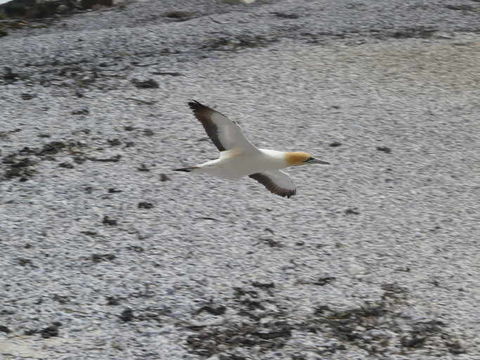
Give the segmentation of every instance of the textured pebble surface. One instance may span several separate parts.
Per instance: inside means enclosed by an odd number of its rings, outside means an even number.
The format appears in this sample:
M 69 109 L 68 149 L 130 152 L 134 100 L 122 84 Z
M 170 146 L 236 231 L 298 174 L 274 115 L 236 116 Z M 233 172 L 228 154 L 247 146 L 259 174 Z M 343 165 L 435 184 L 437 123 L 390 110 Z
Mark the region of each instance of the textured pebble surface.
M 480 212 L 480 3 L 476 1 L 259 1 L 245 6 L 205 0 L 141 1 L 49 20 L 47 26 L 16 29 L 0 39 L 0 359 L 174 359 L 247 360 L 480 359 Z M 333 165 L 288 169 L 299 189 L 292 199 L 276 197 L 248 178 L 237 182 L 172 172 L 172 168 L 191 165 L 216 156 L 215 149 L 185 103 L 195 98 L 238 120 L 251 140 L 261 147 L 312 152 Z

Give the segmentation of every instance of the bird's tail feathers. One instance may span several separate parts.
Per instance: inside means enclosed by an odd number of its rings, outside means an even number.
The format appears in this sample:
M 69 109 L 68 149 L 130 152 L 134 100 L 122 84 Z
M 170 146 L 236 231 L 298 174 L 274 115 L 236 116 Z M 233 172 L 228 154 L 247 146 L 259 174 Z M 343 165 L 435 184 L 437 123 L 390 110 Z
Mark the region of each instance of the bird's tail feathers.
M 183 168 L 173 169 L 174 171 L 191 172 L 197 169 L 199 169 L 199 167 L 195 166 L 191 166 L 193 167 L 187 167 Z

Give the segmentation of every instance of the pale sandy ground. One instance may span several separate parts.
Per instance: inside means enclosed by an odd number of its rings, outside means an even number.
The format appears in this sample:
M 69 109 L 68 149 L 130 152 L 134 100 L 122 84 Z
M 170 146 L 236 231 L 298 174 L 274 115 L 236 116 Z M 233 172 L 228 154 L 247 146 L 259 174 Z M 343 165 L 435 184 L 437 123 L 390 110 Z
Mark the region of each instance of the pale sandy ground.
M 239 8 L 184 1 L 187 11 L 205 11 L 208 16 L 181 22 L 160 21 L 152 15 L 153 24 L 141 25 L 154 3 L 133 4 L 125 10 L 132 20 L 131 27 L 122 28 L 114 11 L 80 14 L 44 29 L 25 29 L 0 39 L 1 63 L 20 75 L 16 82 L 0 85 L 0 169 L 4 176 L 27 157 L 32 164 L 21 168 L 20 176 L 0 180 L 0 327 L 0 353 L 3 359 L 205 359 L 215 360 L 264 359 L 312 360 L 317 359 L 446 359 L 471 360 L 480 359 L 480 253 L 479 249 L 480 193 L 480 36 L 468 11 L 452 11 L 452 18 L 444 16 L 443 1 L 418 10 L 417 3 L 391 1 L 392 12 L 375 15 L 377 4 L 345 2 L 333 9 L 325 2 L 262 2 Z M 214 157 L 216 152 L 185 104 L 193 98 L 215 107 L 239 121 L 253 142 L 264 148 L 307 150 L 332 163 L 329 167 L 296 168 L 288 171 L 298 185 L 298 195 L 290 199 L 276 197 L 248 178 L 238 182 L 174 173 L 169 169 Z M 157 79 L 159 88 L 137 89 L 129 80 L 133 78 Z M 287 21 L 292 34 L 272 29 L 276 23 Z M 112 29 L 97 29 L 112 16 Z M 392 31 L 403 26 L 406 36 L 392 36 Z M 373 33 L 363 26 L 384 23 Z M 59 148 L 44 147 L 54 141 L 64 142 Z M 271 15 L 279 10 L 299 18 Z M 138 208 L 139 202 L 150 202 L 154 208 Z M 434 27 L 431 34 L 421 33 L 426 25 Z M 361 28 L 358 33 L 345 30 L 348 26 Z M 344 14 L 349 7 L 361 13 Z

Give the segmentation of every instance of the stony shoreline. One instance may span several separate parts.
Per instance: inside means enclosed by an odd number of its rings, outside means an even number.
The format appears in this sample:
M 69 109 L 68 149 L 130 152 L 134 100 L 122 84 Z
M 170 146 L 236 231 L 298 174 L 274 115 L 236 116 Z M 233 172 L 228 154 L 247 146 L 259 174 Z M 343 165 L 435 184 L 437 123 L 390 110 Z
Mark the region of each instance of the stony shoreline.
M 478 184 L 479 151 L 480 43 L 478 1 L 439 1 L 434 4 L 411 1 L 259 1 L 246 5 L 212 1 L 140 1 L 53 18 L 45 27 L 23 26 L 0 38 L 0 355 L 1 359 L 152 359 L 269 360 L 438 359 L 473 360 L 480 358 L 478 308 L 480 293 L 478 255 L 480 196 Z M 175 174 L 170 169 L 215 157 L 215 150 L 185 104 L 193 98 L 215 107 L 239 121 L 251 140 L 262 147 L 310 151 L 333 163 L 329 168 L 290 170 L 299 194 L 289 200 L 274 197 L 249 179 L 237 182 Z

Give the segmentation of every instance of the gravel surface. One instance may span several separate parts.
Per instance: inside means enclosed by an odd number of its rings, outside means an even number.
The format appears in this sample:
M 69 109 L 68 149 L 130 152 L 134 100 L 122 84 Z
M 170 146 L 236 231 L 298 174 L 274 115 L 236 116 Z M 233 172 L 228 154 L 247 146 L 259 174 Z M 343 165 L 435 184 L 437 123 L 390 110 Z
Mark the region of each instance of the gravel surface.
M 478 244 L 480 232 L 480 3 L 476 1 L 260 1 L 247 5 L 202 0 L 134 2 L 29 24 L 0 38 L 0 359 L 175 359 L 246 360 L 480 359 L 480 253 Z M 216 150 L 185 104 L 192 98 L 214 107 L 240 122 L 250 139 L 259 146 L 281 150 L 305 150 L 333 165 L 288 169 L 299 188 L 291 200 L 277 197 L 249 178 L 236 182 L 172 172 L 172 168 L 191 165 L 217 156 Z

